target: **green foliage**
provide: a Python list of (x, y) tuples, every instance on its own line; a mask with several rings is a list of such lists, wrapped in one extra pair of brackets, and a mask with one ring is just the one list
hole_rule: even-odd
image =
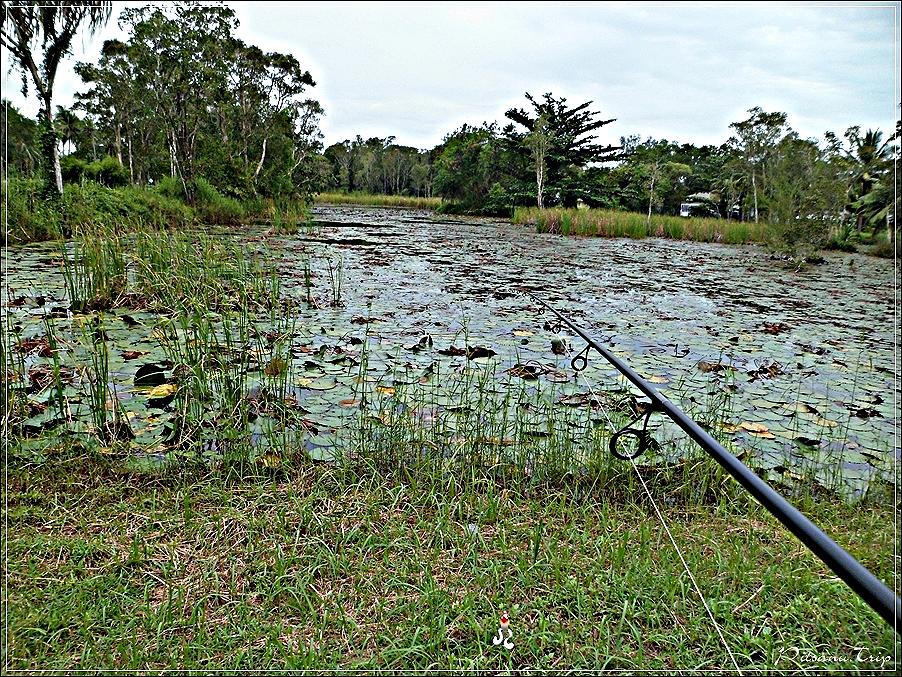
[(234, 225), (240, 223), (244, 215), (244, 210), (239, 202), (233, 198), (225, 197), (204, 178), (197, 178), (194, 182), (195, 201), (194, 205), (198, 218), (204, 223)]
[[(435, 193), (454, 205), (443, 205), (443, 209), (467, 212), (481, 212), (485, 207), (493, 188), (502, 182), (504, 175), (505, 150), (496, 125), (484, 125), (478, 128), (465, 125), (445, 138), (435, 162), (435, 174), (434, 187)], [(509, 212), (509, 205), (504, 205), (504, 210)], [(500, 196), (496, 189), (495, 201)]]
[[(79, 105), (86, 110), (94, 128), (91, 144), (99, 143), (123, 161), (134, 184), (158, 183), (166, 174), (177, 178), (189, 204), (199, 199), (202, 219), (218, 222), (234, 222), (238, 209), (221, 199), (246, 200), (259, 196), (306, 200), (318, 187), (321, 172), (319, 118), (323, 112), (318, 102), (302, 96), (316, 82), (292, 55), (263, 51), (236, 38), (237, 22), (234, 11), (226, 6), (186, 2), (167, 8), (144, 7), (123, 10), (119, 24), (129, 32), (127, 41), (106, 41), (98, 64), (79, 64), (75, 69), (89, 89), (78, 95)], [(197, 181), (204, 180), (217, 191), (213, 194)]]
[(3, 233), (3, 245), (25, 242), (51, 240), (62, 236), (60, 211), (55, 204), (46, 200), (44, 196), (43, 183), (40, 179), (34, 178), (28, 179), (11, 176), (2, 180), (2, 200), (6, 208)]
[(92, 181), (108, 187), (126, 186), (129, 180), (127, 171), (117, 159), (107, 155), (102, 159), (90, 162), (86, 162), (73, 155), (69, 155), (62, 158), (60, 162), (63, 179), (65, 183), (79, 183), (85, 180)]
[(34, 172), (38, 162), (36, 141), (38, 130), (36, 122), (26, 117), (13, 105), (7, 100), (3, 98), (0, 113), (0, 148), (5, 149), (0, 155), (0, 171), (4, 177), (10, 172), (17, 173), (21, 175), (30, 175)]
[(433, 160), (436, 151), (421, 151), (412, 147), (395, 144), (394, 137), (363, 139), (358, 135), (354, 140), (347, 140), (329, 146), (323, 153), (325, 163), (322, 184), (324, 190), (336, 190), (348, 193), (378, 194), (421, 197), (430, 197), (433, 191), (434, 171)]
[[(570, 108), (565, 97), (556, 98), (550, 93), (544, 94), (540, 102), (527, 92), (525, 96), (534, 110), (511, 109), (506, 112), (506, 117), (527, 131), (521, 133), (512, 124), (504, 128), (503, 133), (509, 151), (518, 156), (519, 161), (511, 174), (513, 179), (520, 184), (519, 191), (535, 193), (536, 165), (533, 157), (536, 138), (542, 138), (544, 171), (542, 182), (546, 187), (549, 199), (553, 198), (566, 207), (575, 207), (582, 188), (580, 176), (585, 167), (593, 163), (604, 163), (619, 159), (621, 147), (596, 143), (597, 131), (615, 119), (598, 119), (600, 113), (589, 109), (591, 101)], [(534, 137), (538, 128), (541, 137)], [(537, 197), (540, 204), (544, 201)]]

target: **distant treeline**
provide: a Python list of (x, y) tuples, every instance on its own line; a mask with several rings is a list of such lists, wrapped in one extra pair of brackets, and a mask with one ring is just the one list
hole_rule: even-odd
[[(622, 137), (616, 146), (597, 143), (598, 130), (617, 121), (603, 118), (590, 101), (573, 107), (563, 97), (526, 95), (526, 108), (508, 110), (504, 121), (461, 126), (431, 150), (397, 144), (394, 137), (345, 140), (323, 149), (319, 124), (324, 109), (307, 94), (316, 82), (292, 55), (264, 51), (235, 37), (238, 21), (230, 7), (187, 2), (164, 9), (149, 7), (124, 9), (117, 20), (129, 37), (104, 42), (96, 62), (76, 64), (83, 86), (72, 109), (52, 108), (46, 95), (37, 120), (28, 119), (6, 101), (3, 113), (4, 172), (25, 177), (41, 175), (56, 194), (65, 183), (97, 182), (109, 186), (180, 186), (185, 202), (193, 204), (201, 188), (238, 201), (309, 202), (313, 194), (322, 191), (441, 198), (442, 209), (482, 214), (511, 214), (516, 207), (596, 207), (652, 214), (687, 214), (788, 225), (803, 239), (809, 231), (838, 233), (886, 229), (894, 237), (899, 175), (892, 170), (898, 154), (899, 125), (892, 135), (853, 126), (841, 134), (827, 133), (822, 140), (804, 139), (791, 129), (785, 113), (751, 109), (747, 118), (730, 124), (724, 144), (699, 146), (636, 136)], [(4, 44), (14, 45), (18, 35), (39, 35), (42, 24), (86, 21), (61, 5), (48, 9), (27, 8), (11, 14), (10, 24), (25, 26), (25, 33), (4, 29)], [(24, 85), (41, 73), (27, 67), (28, 50), (48, 49), (48, 43), (33, 42), (16, 53)], [(88, 3), (102, 23), (104, 3)]]

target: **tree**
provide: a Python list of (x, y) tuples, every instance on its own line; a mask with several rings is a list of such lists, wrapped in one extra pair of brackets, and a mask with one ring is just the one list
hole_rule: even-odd
[(263, 51), (234, 37), (239, 22), (230, 8), (187, 2), (165, 10), (148, 7), (124, 10), (119, 19), (120, 27), (129, 31), (128, 39), (106, 41), (97, 64), (78, 64), (76, 71), (90, 88), (76, 96), (94, 125), (100, 144), (128, 169), (129, 181), (139, 185), (168, 176), (175, 177), (188, 201), (195, 201), (201, 177), (226, 196), (242, 199), (255, 195), (271, 197), (305, 194), (322, 183), (324, 168), (318, 155), (320, 147), (319, 119), (324, 111), (316, 100), (302, 97), (307, 88), (315, 85), (312, 77), (293, 56)]
[(759, 107), (749, 109), (750, 117), (745, 120), (730, 124), (737, 134), (729, 140), (728, 145), (736, 151), (739, 167), (749, 178), (752, 188), (754, 214), (755, 222), (759, 221), (759, 190), (767, 190), (767, 164), (778, 142), (788, 130), (786, 113), (779, 112), (769, 113), (764, 111)]
[(36, 158), (34, 150), (35, 142), (38, 132), (36, 122), (22, 115), (20, 111), (5, 98), (2, 102), (2, 121), (0, 121), (0, 146), (8, 152), (0, 154), (0, 172), (5, 178), (10, 170), (15, 170), (26, 175), (34, 173)]
[(41, 123), (43, 130), (42, 151), (46, 169), (47, 188), (60, 196), (63, 188), (56, 137), (53, 127), (53, 93), (58, 66), (64, 56), (70, 52), (72, 39), (85, 21), (92, 33), (108, 20), (111, 10), (111, 1), (94, 1), (77, 4), (66, 2), (51, 2), (14, 5), (4, 0), (0, 4), (0, 42), (14, 57), (22, 76), (23, 94), (27, 96), (29, 77), (41, 101)]
[(893, 144), (895, 134), (884, 141), (882, 131), (869, 129), (863, 136), (859, 126), (852, 126), (846, 130), (844, 136), (849, 145), (845, 148), (833, 133), (827, 133), (826, 137), (831, 147), (845, 159), (848, 187), (848, 202), (847, 207), (856, 218), (856, 229), (860, 233), (865, 224), (877, 227), (885, 219), (892, 201), (892, 187), (888, 178), (892, 172), (894, 149)]
[(551, 138), (548, 132), (548, 119), (544, 116), (540, 116), (534, 125), (531, 132), (526, 137), (526, 144), (530, 149), (535, 163), (535, 167), (537, 190), (537, 205), (539, 209), (543, 209), (543, 195), (546, 167), (546, 156), (551, 144)]
[(56, 134), (63, 146), (64, 153), (68, 144), (70, 154), (72, 152), (75, 142), (79, 138), (82, 128), (81, 119), (71, 110), (58, 105), (54, 125)]
[(480, 211), (485, 208), (493, 188), (504, 179), (504, 152), (496, 124), (487, 124), (477, 127), (466, 125), (446, 136), (440, 147), (436, 149), (434, 188), (435, 193), (459, 204), (462, 209), (469, 211)]
[[(518, 131), (513, 124), (505, 128), (504, 136), (508, 140), (510, 151), (522, 153), (521, 167), (530, 167), (529, 175), (535, 166), (530, 145), (524, 143), (526, 137), (534, 132), (538, 124), (542, 127), (542, 134), (547, 136), (547, 147), (543, 153), (545, 164), (543, 183), (547, 185), (549, 193), (560, 194), (560, 200), (568, 207), (575, 206), (581, 188), (580, 173), (590, 164), (607, 162), (619, 159), (621, 147), (596, 143), (597, 135), (593, 133), (616, 119), (598, 119), (600, 112), (588, 110), (592, 102), (586, 102), (573, 108), (567, 107), (566, 98), (556, 98), (550, 93), (545, 93), (539, 102), (528, 91), (525, 95), (534, 110), (528, 112), (522, 109), (511, 109), (506, 112), (506, 117), (527, 131)], [(531, 179), (519, 175), (519, 167), (512, 167), (520, 179), (532, 183)]]
[(652, 210), (655, 203), (660, 201), (664, 192), (670, 189), (671, 181), (682, 176), (687, 176), (691, 174), (692, 170), (690, 166), (686, 164), (672, 161), (666, 161), (659, 159), (654, 162), (650, 167), (649, 172), (650, 177), (648, 211), (646, 224), (649, 224), (651, 220)]

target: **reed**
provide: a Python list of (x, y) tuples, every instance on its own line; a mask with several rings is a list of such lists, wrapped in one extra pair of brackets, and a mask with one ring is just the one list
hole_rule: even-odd
[(429, 210), (433, 210), (439, 207), (442, 202), (441, 198), (433, 197), (423, 197), (358, 193), (349, 193), (323, 192), (315, 195), (314, 199), (316, 204), (356, 205), (382, 207), (394, 207)]
[(686, 218), (662, 215), (652, 215), (650, 221), (645, 214), (612, 210), (551, 208), (541, 209), (533, 208), (516, 208), (512, 221), (516, 224), (534, 226), (538, 232), (566, 235), (593, 236), (616, 238), (621, 237), (637, 239), (651, 237), (730, 244), (769, 243), (772, 239), (772, 229), (768, 224), (696, 217)]

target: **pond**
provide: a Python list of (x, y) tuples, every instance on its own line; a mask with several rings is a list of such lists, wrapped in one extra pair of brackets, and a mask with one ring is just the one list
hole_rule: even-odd
[[(573, 320), (692, 414), (717, 424), (719, 433), (747, 460), (777, 476), (798, 473), (813, 464), (823, 473), (835, 473), (856, 494), (875, 476), (890, 480), (900, 456), (897, 407), (899, 392), (893, 361), (894, 290), (892, 262), (854, 254), (827, 253), (823, 264), (795, 270), (771, 259), (766, 249), (652, 239), (562, 238), (496, 220), (448, 217), (420, 211), (320, 206), (314, 209), (315, 226), (294, 235), (266, 235), (266, 244), (279, 271), (283, 294), (296, 302), (288, 314), (259, 321), (289, 329), (290, 388), (304, 409), (310, 451), (327, 450), (360, 412), (360, 383), (374, 385), (380, 398), (403, 397), (399, 390), (427, 382), (427, 375), (478, 370), (490, 375), (494, 394), (551, 386), (557, 406), (593, 402), (594, 394), (618, 389), (617, 373), (597, 355), (577, 379), (570, 368), (570, 359), (584, 347), (578, 337), (548, 331), (549, 318), (522, 290), (529, 289)], [(65, 292), (57, 245), (35, 245), (7, 249), (8, 288), (2, 294), (4, 321), (26, 339), (42, 335), (45, 311), (56, 307), (58, 329), (71, 334), (72, 360), (79, 360), (72, 322), (65, 314)], [(166, 412), (147, 407), (148, 393), (134, 386), (135, 372), (160, 352), (153, 313), (132, 309), (114, 309), (106, 313), (111, 379), (137, 434), (135, 442), (153, 450), (166, 423)], [(655, 420), (655, 433), (664, 446), (684, 437), (671, 426)], [(455, 407), (448, 391), (432, 396), (433, 411)], [(265, 226), (235, 235), (247, 243), (261, 243)], [(52, 417), (53, 407), (34, 412), (34, 429)], [(37, 352), (27, 355), (27, 368), (34, 369), (47, 359)], [(307, 281), (312, 285), (313, 306), (307, 303)]]

